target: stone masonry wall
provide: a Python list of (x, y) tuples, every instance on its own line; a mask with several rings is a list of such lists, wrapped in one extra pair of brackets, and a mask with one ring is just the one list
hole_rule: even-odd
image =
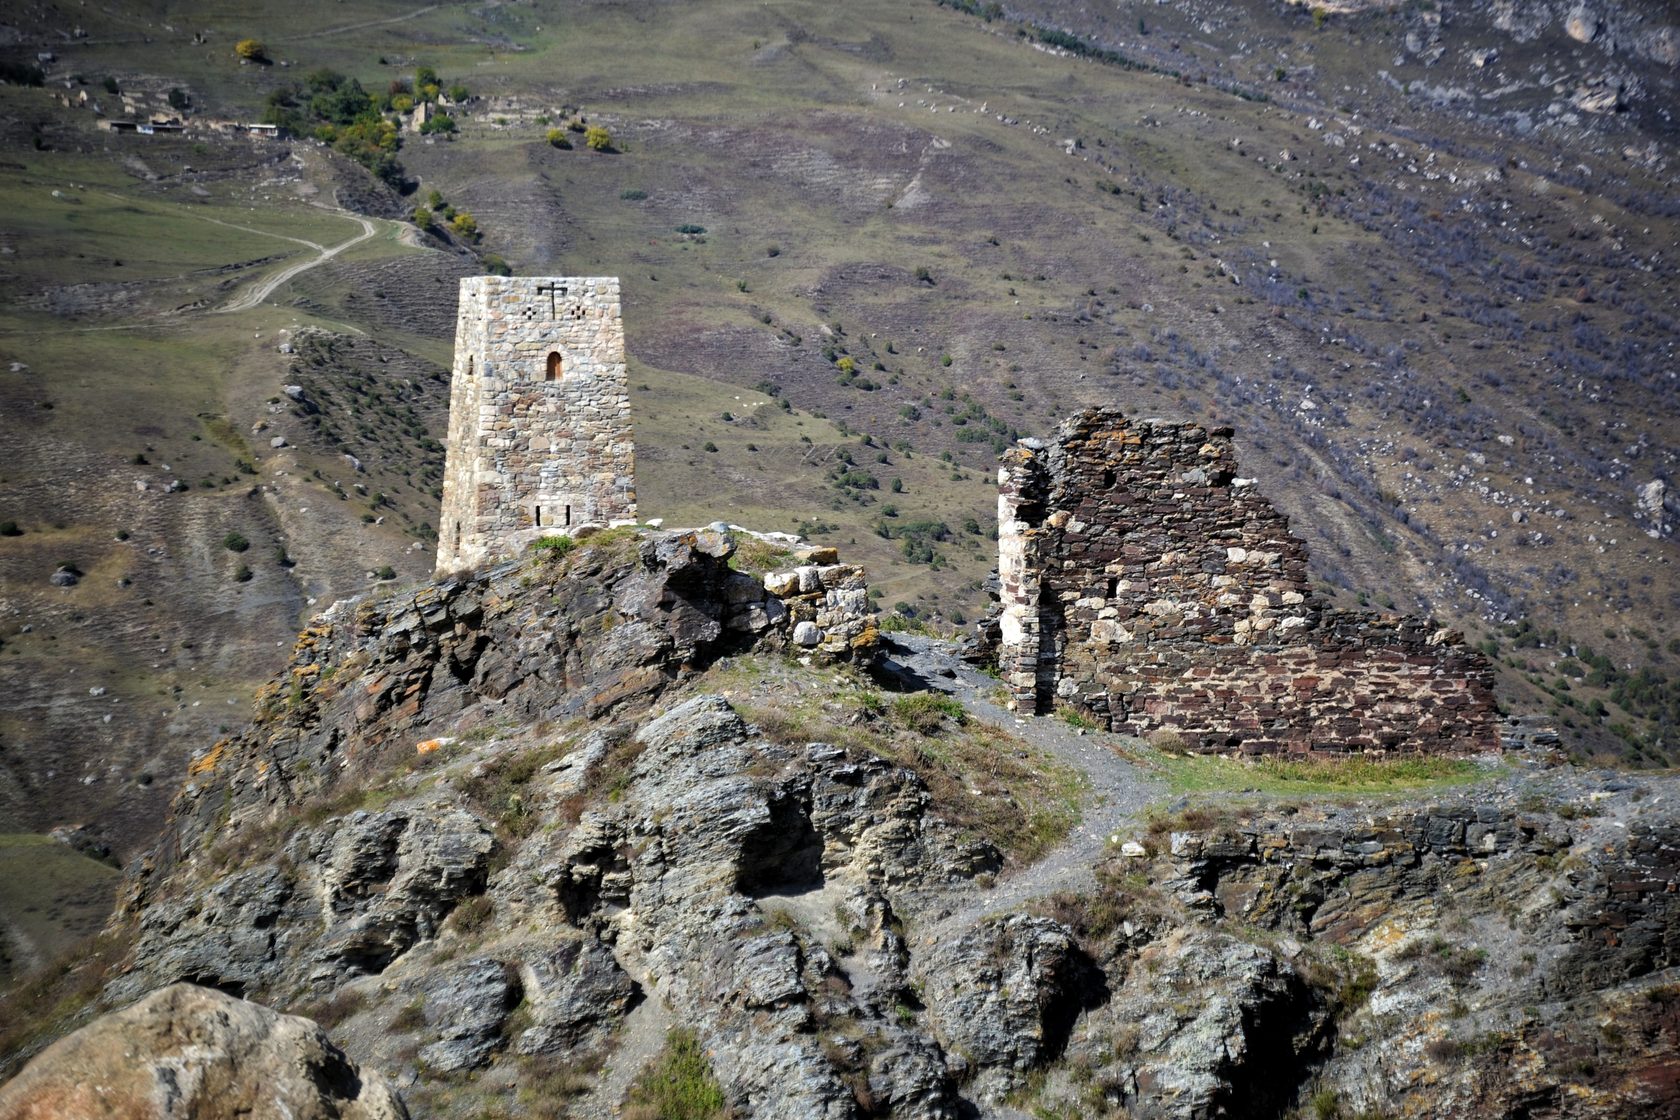
[(1231, 429), (1125, 418), (1118, 411), (1090, 410), (1065, 422), (1049, 445), (1029, 439), (1007, 454), (1000, 475), (999, 528), (1001, 595), (999, 665), (1017, 709), (1043, 713), (1060, 701), (1117, 730), (1138, 734), (1171, 729), (1193, 750), (1255, 753), (1381, 749), (1494, 750), (1498, 743), (1489, 666), (1454, 633), (1420, 620), (1332, 609), (1311, 592), (1305, 546), (1249, 479), (1238, 477)]
[(617, 277), (482, 277), (461, 280), (437, 570), (472, 568), (517, 554), (534, 538), (636, 518), (633, 450)]

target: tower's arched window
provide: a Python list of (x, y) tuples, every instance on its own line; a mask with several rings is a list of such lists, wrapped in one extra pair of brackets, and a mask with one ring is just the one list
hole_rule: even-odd
[(550, 352), (547, 358), (545, 380), (554, 381), (561, 378), (563, 370), (563, 360), (560, 352)]

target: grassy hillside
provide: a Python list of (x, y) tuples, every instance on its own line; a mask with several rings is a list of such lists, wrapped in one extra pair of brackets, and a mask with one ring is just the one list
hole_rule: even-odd
[[(953, 625), (980, 614), (992, 552), (995, 452), (1086, 403), (1234, 424), (1250, 472), (1314, 547), (1316, 576), (1340, 597), (1452, 618), (1501, 659), (1509, 707), (1558, 713), (1577, 750), (1667, 761), (1680, 697), (1673, 514), (1640, 510), (1639, 487), (1675, 478), (1680, 422), (1673, 358), (1677, 227), (1671, 127), (1650, 107), (1673, 73), (1632, 54), (1642, 98), (1618, 114), (1549, 113), (1602, 59), (1552, 28), (1478, 69), (1467, 55), (1496, 33), (1474, 20), (1431, 32), (1449, 48), (1435, 65), (1405, 44), (1421, 13), (1331, 16), (1216, 5), (1200, 23), (1152, 5), (1101, 16), (1047, 2), (988, 20), (977, 6), (920, 3), (389, 5), (360, 2), (247, 9), (197, 3), (23, 9), (7, 59), (53, 50), (45, 87), (0, 86), (0, 400), (7, 435), (0, 512), (22, 535), (0, 537), (0, 689), (0, 815), (18, 832), (86, 820), (122, 847), (145, 834), (191, 751), (244, 715), (250, 688), (312, 607), (429, 570), (455, 282), (495, 255), (522, 273), (610, 273), (623, 277), (643, 516), (803, 531), (867, 563), (884, 605)], [(202, 123), (259, 118), (277, 90), (295, 114), (313, 114), (310, 86), (389, 96), (423, 67), (466, 91), (453, 134), (402, 132), (392, 190), (356, 164), (353, 144), (248, 139)], [(174, 89), (196, 127), (183, 136), (111, 135), (75, 99), (85, 91), (111, 115), (162, 108)], [(367, 213), (375, 232), (243, 311), (223, 311), (266, 280), (363, 235)], [(1469, 101), (1425, 89), (1450, 80), (1491, 94), (1502, 73), (1520, 92)], [(592, 151), (572, 126), (607, 128), (611, 147)], [(265, 61), (240, 63), (233, 44), (258, 37)], [(397, 219), (424, 205), (436, 215), (429, 233)], [(84, 573), (71, 589), (48, 584), (60, 563)], [(480, 235), (449, 228), (450, 211), (472, 215)]]

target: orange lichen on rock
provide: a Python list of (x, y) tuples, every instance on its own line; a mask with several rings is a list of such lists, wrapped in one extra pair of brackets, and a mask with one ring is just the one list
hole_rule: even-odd
[(194, 759), (189, 766), (189, 777), (213, 772), (224, 756), (231, 742), (229, 738), (223, 738), (215, 743), (205, 754)]

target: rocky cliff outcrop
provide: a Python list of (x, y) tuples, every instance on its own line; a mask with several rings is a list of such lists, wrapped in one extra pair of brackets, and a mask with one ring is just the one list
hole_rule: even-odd
[[(489, 724), (604, 717), (645, 706), (669, 686), (731, 651), (797, 646), (831, 659), (869, 658), (876, 642), (859, 569), (835, 563), (830, 549), (788, 554), (789, 562), (807, 562), (763, 580), (730, 567), (736, 539), (724, 530), (647, 534), (624, 528), (595, 536), (569, 552), (550, 552), (549, 558), (441, 580), (386, 597), (371, 596), (337, 603), (301, 631), (285, 673), (258, 692), (256, 725), (246, 734), (217, 741), (196, 755), (172, 815), (179, 846), (165, 845), (164, 854), (194, 852), (202, 835), (222, 832), (232, 820), (272, 819), (329, 788), (343, 788), (413, 753), (417, 742), (465, 734)], [(765, 582), (784, 589), (783, 596), (767, 592)]]
[(1495, 791), (1420, 805), (1218, 815), (1193, 809), (1155, 831), (1149, 844), (1158, 855), (1116, 856), (1105, 869), (1106, 891), (1063, 911), (1116, 983), (1113, 997), (1082, 1020), (1067, 1049), (1064, 1069), (1086, 1071), (1051, 1088), (1053, 1099), (1122, 1103), (1133, 1117), (1284, 1114), (1275, 1079), (1291, 1068), (1318, 1115), (1663, 1116), (1680, 1107), (1674, 1046), (1680, 1041), (1680, 832), (1663, 808), (1651, 813), (1652, 788), (1612, 779), (1572, 787), (1579, 801)]
[[(991, 837), (1032, 779), (979, 756), (952, 790), (947, 759), (971, 737), (1016, 760), (1057, 741), (1075, 766), (1083, 751), (1136, 750), (1119, 738), (998, 731), (990, 679), (945, 680), (962, 698), (912, 696), (900, 711), (853, 668), (815, 660), (790, 633), (802, 580), (736, 574), (710, 537), (610, 537), (565, 557), (337, 610), (310, 629), (252, 729), (202, 754), (165, 846), (138, 868), (114, 933), (125, 948), (102, 988), (107, 1007), (185, 990), (241, 1010), (239, 995), (314, 1016), (363, 1070), (382, 1072), (417, 1115), (608, 1116), (667, 1039), (704, 1067), (706, 1097), (744, 1118), (1092, 1116), (1184, 1120), (1301, 1115), (1667, 1116), (1680, 1101), (1680, 828), (1673, 821), (1674, 780), (1493, 768), (1472, 791), (1406, 802), (1197, 805), (1066, 840), (1038, 865)], [(1068, 876), (1070, 852), (1099, 861), (1090, 889), (1056, 894)], [(931, 662), (904, 653), (893, 679), (912, 682)]]

